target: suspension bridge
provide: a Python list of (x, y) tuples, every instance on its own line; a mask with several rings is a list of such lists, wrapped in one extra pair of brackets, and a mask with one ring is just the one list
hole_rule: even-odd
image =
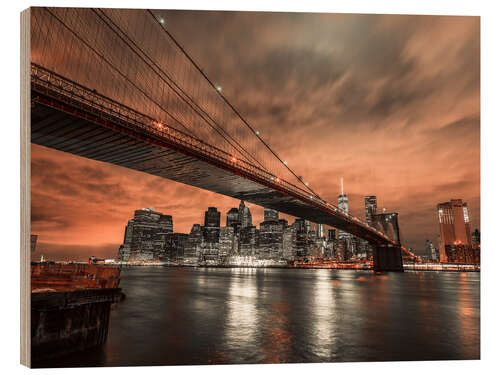
[(326, 201), (278, 155), (256, 127), (250, 124), (170, 32), (160, 11), (76, 8), (31, 8), (31, 142), (88, 158), (129, 168), (246, 201), (291, 215), (338, 228), (366, 240), (374, 246), (374, 269), (403, 271), (401, 251), (413, 256), (395, 239)]

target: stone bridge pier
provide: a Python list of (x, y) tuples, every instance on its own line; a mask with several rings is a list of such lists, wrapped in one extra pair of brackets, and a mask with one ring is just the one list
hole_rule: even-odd
[(404, 272), (403, 266), (401, 250), (401, 246), (389, 245), (390, 244), (384, 245), (376, 244), (378, 245), (374, 245), (373, 264), (374, 271), (379, 272), (393, 271), (398, 272)]

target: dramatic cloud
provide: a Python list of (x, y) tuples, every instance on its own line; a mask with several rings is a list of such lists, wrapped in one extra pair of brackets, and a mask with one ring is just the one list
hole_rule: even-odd
[[(350, 211), (364, 218), (363, 195), (377, 195), (379, 208), (399, 212), (402, 234), (406, 245), (421, 250), (426, 239), (437, 240), (436, 203), (462, 197), (469, 204), (473, 228), (480, 226), (480, 108), (479, 17), (411, 16), (230, 12), (158, 11), (164, 18), (169, 30), (200, 64), (209, 77), (223, 87), (225, 95), (298, 174), (302, 176), (327, 200), (336, 202), (340, 177), (344, 177)], [(66, 245), (67, 254), (84, 254), (85, 245), (92, 252), (113, 255), (109, 249), (122, 243), (124, 227), (136, 208), (153, 206), (160, 211), (173, 215), (175, 231), (188, 232), (193, 223), (200, 223), (206, 206), (218, 206), (225, 220), (225, 211), (238, 204), (235, 200), (141, 173), (34, 146), (32, 150), (32, 231), (40, 234), (41, 247), (59, 256)], [(253, 208), (254, 224), (262, 220), (262, 208)]]

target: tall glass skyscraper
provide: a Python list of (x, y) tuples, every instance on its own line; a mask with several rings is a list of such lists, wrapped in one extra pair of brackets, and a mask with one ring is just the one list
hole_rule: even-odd
[(453, 261), (457, 261), (461, 260), (457, 250), (463, 248), (468, 249), (472, 247), (472, 241), (469, 216), (467, 204), (460, 199), (451, 199), (450, 202), (441, 203), (437, 205), (438, 217), (440, 232), (440, 258), (441, 262)]
[[(343, 178), (341, 178), (341, 193), (338, 197), (338, 208), (345, 212), (346, 213), (348, 213), (348, 198), (346, 194), (344, 193), (343, 184)], [(338, 236), (339, 240), (346, 239), (344, 240), (349, 240), (350, 238), (350, 234), (344, 231), (340, 230), (339, 229)]]
[(365, 201), (365, 219), (368, 225), (373, 226), (374, 226), (373, 217), (377, 212), (377, 201), (376, 196), (366, 196), (364, 197)]

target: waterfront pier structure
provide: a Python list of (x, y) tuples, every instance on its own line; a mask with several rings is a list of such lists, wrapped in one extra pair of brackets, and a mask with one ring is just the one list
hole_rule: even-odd
[(40, 263), (31, 265), (31, 363), (35, 364), (39, 361), (64, 355), (77, 351), (88, 349), (103, 344), (107, 337), (111, 305), (123, 298), (119, 285), (120, 271), (118, 267), (113, 266), (78, 264)]

